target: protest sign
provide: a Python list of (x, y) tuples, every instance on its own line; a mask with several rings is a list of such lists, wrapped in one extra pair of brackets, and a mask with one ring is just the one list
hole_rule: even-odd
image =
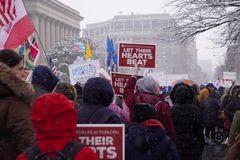
[(223, 72), (223, 83), (224, 87), (228, 87), (228, 88), (232, 86), (233, 81), (236, 81), (236, 72)]
[(100, 160), (123, 160), (124, 158), (124, 148), (125, 135), (124, 137), (125, 132), (124, 128), (124, 124), (78, 124), (77, 127), (77, 131), (78, 137), (77, 141), (93, 149), (93, 150), (97, 155)]
[(75, 84), (76, 82), (80, 82), (82, 84), (86, 83), (86, 81), (90, 78), (94, 77), (98, 77), (99, 75), (99, 69), (100, 67), (99, 60), (90, 60), (92, 61), (83, 62), (80, 64), (72, 64), (68, 66), (69, 70), (69, 75), (71, 84)]
[(156, 52), (156, 45), (144, 44), (134, 44), (120, 43), (119, 46), (119, 66), (122, 67), (133, 67), (137, 66), (139, 68), (155, 68)]
[(112, 85), (116, 96), (117, 95), (122, 96), (124, 92), (124, 88), (125, 88), (128, 81), (131, 77), (131, 75), (119, 73), (112, 73)]

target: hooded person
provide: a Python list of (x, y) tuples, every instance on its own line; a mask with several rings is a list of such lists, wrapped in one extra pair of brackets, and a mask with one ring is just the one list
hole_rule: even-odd
[(159, 122), (156, 118), (156, 112), (151, 105), (142, 103), (143, 104), (138, 104), (134, 105), (134, 121), (135, 123), (130, 126), (128, 130), (128, 134), (126, 135), (125, 144), (125, 159), (128, 160), (156, 160), (160, 158), (166, 160), (178, 160), (180, 159), (174, 144), (173, 144), (171, 140), (166, 134), (163, 126), (160, 121)]
[(78, 123), (81, 124), (115, 124), (121, 123), (119, 116), (114, 113), (109, 107), (109, 106), (113, 100), (114, 93), (111, 85), (109, 81), (103, 78), (97, 77), (93, 78), (91, 78), (87, 80), (86, 84), (84, 85), (83, 100), (83, 105), (78, 111)]
[(18, 154), (22, 152), (34, 142), (34, 130), (30, 118), (30, 113), (31, 109), (30, 105), (34, 92), (33, 88), (29, 83), (25, 82), (22, 78), (24, 74), (23, 60), (21, 56), (14, 51), (10, 50), (1, 50), (0, 53), (0, 115), (0, 160), (15, 160)]
[[(205, 101), (203, 104), (204, 112), (203, 111), (204, 120), (203, 118), (204, 123), (206, 139), (206, 142), (211, 144), (213, 142), (214, 144), (215, 138), (215, 129), (217, 125), (219, 115), (220, 111), (220, 96), (218, 92), (217, 91), (213, 91)], [(211, 134), (211, 138), (210, 136)]]
[(31, 82), (33, 86), (35, 91), (34, 100), (39, 96), (42, 95), (46, 93), (51, 93), (55, 87), (58, 82), (59, 82), (59, 78), (51, 71), (51, 69), (46, 66), (40, 65), (36, 67), (35, 67), (32, 74), (32, 80)]
[[(59, 93), (52, 93), (46, 94), (41, 96), (37, 98), (32, 109), (32, 120), (36, 132), (37, 144), (38, 150), (42, 153), (46, 153), (50, 151), (62, 152), (66, 145), (73, 141), (77, 138), (77, 112), (75, 108), (74, 103), (68, 99), (63, 95)], [(95, 153), (88, 147), (84, 146), (82, 149), (77, 152), (73, 158), (73, 160), (93, 160), (97, 159)], [(29, 153), (30, 149), (28, 149), (18, 156), (17, 160), (28, 160)]]
[(199, 96), (199, 100), (200, 104), (204, 103), (205, 99), (206, 100), (210, 93), (212, 93), (215, 89), (215, 87), (213, 83), (209, 83), (206, 85), (207, 86), (203, 88), (200, 92)]
[(138, 103), (147, 103), (152, 105), (156, 111), (157, 113), (157, 118), (163, 125), (166, 131), (166, 133), (172, 140), (174, 142), (176, 141), (174, 128), (172, 120), (170, 113), (170, 108), (169, 104), (165, 102), (163, 97), (160, 96), (160, 90), (158, 82), (152, 77), (151, 76), (147, 76), (142, 78), (138, 78), (134, 77), (130, 78), (124, 90), (124, 95), (123, 95), (125, 103), (129, 107), (130, 117), (130, 121), (133, 122), (134, 112), (134, 108), (133, 106)]
[(240, 110), (240, 85), (236, 85), (232, 87), (230, 91), (230, 97), (227, 104), (226, 105), (225, 110), (224, 108), (224, 112), (226, 116), (226, 117), (230, 122), (231, 123), (233, 119), (233, 117), (236, 111), (239, 110)]
[(179, 85), (175, 85), (171, 94), (171, 98), (173, 102), (173, 106), (171, 110), (171, 113), (175, 129), (176, 135), (176, 144), (178, 152), (180, 156), (181, 160), (200, 160), (204, 147), (204, 142), (203, 125), (201, 121), (201, 117), (199, 109), (196, 105), (193, 104), (195, 96), (194, 92), (191, 87), (185, 84), (177, 84)]

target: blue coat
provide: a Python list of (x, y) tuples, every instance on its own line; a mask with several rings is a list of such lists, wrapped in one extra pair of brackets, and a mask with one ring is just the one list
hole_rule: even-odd
[(148, 127), (138, 124), (135, 124), (129, 127), (128, 134), (126, 135), (125, 146), (125, 159), (128, 160), (161, 160), (159, 159), (166, 160), (178, 160), (180, 159), (174, 144), (172, 142), (168, 136), (166, 136), (165, 131), (160, 127), (156, 126)]

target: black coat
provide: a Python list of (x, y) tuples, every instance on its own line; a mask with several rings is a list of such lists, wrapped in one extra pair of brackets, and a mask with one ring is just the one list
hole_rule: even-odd
[(216, 124), (218, 119), (220, 107), (220, 102), (218, 94), (216, 92), (212, 92), (214, 93), (211, 93), (204, 103), (203, 106), (204, 107), (204, 111), (203, 115), (204, 119), (203, 119), (205, 124)]
[(236, 111), (239, 110), (240, 110), (240, 99), (238, 98), (231, 98), (231, 99), (228, 104), (227, 104), (225, 109), (224, 111), (226, 116), (231, 123), (233, 118), (233, 117)]
[(119, 117), (107, 106), (95, 105), (87, 103), (85, 103), (84, 106), (80, 107), (80, 108), (78, 111), (78, 124), (117, 124), (121, 123), (121, 121)]
[(110, 82), (102, 78), (98, 77), (94, 78), (90, 78), (84, 86), (83, 99), (83, 106), (79, 108), (78, 113), (78, 123), (81, 124), (112, 124), (121, 123), (121, 121), (119, 117), (109, 108), (109, 106), (113, 99), (113, 90), (111, 85)]
[(139, 124), (135, 124), (129, 127), (128, 134), (126, 135), (125, 144), (125, 159), (128, 160), (161, 160), (159, 159), (167, 160), (178, 160), (180, 159), (177, 153), (175, 146), (172, 142), (168, 136), (166, 136), (165, 131), (161, 128), (156, 126), (154, 127), (146, 127)]
[(202, 124), (199, 110), (196, 105), (190, 104), (174, 104), (173, 108), (171, 110), (172, 117), (175, 128), (176, 136), (176, 143), (178, 152), (182, 160), (190, 160), (198, 159), (201, 155), (203, 151), (204, 145), (204, 138)]

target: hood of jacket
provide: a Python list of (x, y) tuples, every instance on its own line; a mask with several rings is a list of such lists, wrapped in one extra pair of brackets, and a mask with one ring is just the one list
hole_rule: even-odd
[(164, 100), (160, 95), (156, 95), (151, 93), (144, 92), (140, 92), (139, 95), (139, 97), (137, 97), (140, 102), (143, 103), (148, 103), (152, 105), (153, 106), (155, 106), (157, 102), (158, 103), (160, 101), (164, 101)]
[(129, 128), (127, 138), (128, 136), (129, 143), (139, 150), (147, 150), (156, 147), (165, 136), (166, 135), (164, 129), (160, 126), (162, 126), (160, 122), (157, 120), (149, 120), (141, 124), (135, 124), (133, 125)]
[(194, 102), (195, 96), (193, 89), (188, 85), (184, 84), (178, 84), (174, 86), (173, 91), (172, 91), (170, 96), (173, 103), (186, 104), (192, 104)]
[(76, 110), (73, 102), (67, 99), (64, 95), (57, 93), (51, 93), (49, 94), (45, 94), (37, 98), (32, 109), (32, 120), (36, 132), (36, 136), (38, 140), (54, 139), (61, 138), (75, 138), (76, 134), (77, 115), (77, 111)]
[(11, 70), (8, 66), (2, 63), (0, 63), (0, 97), (4, 97), (11, 96), (15, 95), (16, 96), (23, 99), (27, 104), (30, 104), (32, 100), (34, 92), (34, 90), (31, 84), (28, 83), (21, 78), (19, 77), (13, 72)]
[(45, 88), (48, 92), (52, 92), (52, 91), (59, 81), (59, 79), (56, 75), (55, 76), (52, 72), (47, 66), (40, 65), (36, 67), (35, 68), (32, 74), (32, 84), (37, 85), (39, 85)]
[(113, 100), (113, 95), (114, 95), (112, 87), (109, 81), (103, 78), (97, 77), (96, 78), (92, 78), (88, 79), (88, 80), (84, 86), (83, 97), (84, 97), (83, 100), (84, 103), (99, 104), (103, 106), (104, 106), (108, 107), (111, 103)]

